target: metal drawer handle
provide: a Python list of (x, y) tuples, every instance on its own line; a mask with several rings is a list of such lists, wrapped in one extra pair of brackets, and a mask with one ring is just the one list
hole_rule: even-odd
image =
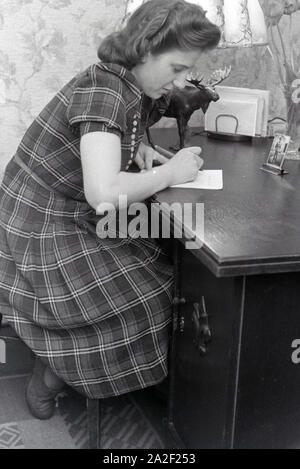
[(192, 316), (192, 320), (195, 326), (195, 334), (194, 343), (196, 347), (199, 351), (201, 355), (205, 356), (208, 353), (207, 346), (212, 340), (212, 335), (208, 320), (208, 315), (206, 310), (205, 299), (203, 296), (201, 300), (201, 305), (198, 303), (194, 303), (194, 310)]

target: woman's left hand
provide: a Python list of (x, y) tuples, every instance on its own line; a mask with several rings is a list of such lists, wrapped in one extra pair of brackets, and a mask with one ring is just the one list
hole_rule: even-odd
[(168, 158), (165, 157), (156, 151), (151, 147), (141, 142), (135, 158), (135, 161), (138, 166), (141, 170), (150, 170), (153, 166), (153, 161), (157, 161), (161, 164), (163, 164), (169, 161)]

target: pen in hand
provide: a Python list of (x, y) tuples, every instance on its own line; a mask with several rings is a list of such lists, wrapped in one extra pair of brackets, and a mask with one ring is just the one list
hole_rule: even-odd
[[(160, 159), (157, 158), (153, 159), (152, 163), (153, 167), (157, 166), (161, 166), (163, 164), (168, 160), (174, 156), (174, 153), (172, 153), (157, 145), (151, 145), (154, 150), (158, 153), (159, 153), (161, 157), (165, 157)], [(140, 171), (143, 172), (141, 173), (146, 172), (146, 169), (144, 169)], [(165, 161), (163, 161), (163, 159), (168, 159)]]
[(168, 158), (172, 158), (174, 155), (175, 154), (157, 145), (154, 146), (154, 147), (157, 152), (164, 156)]
[[(175, 154), (157, 145), (154, 145), (155, 150), (163, 156), (169, 159), (173, 158)], [(157, 165), (162, 164), (159, 161), (155, 160), (153, 161), (154, 165)], [(203, 164), (203, 160), (201, 158), (201, 164), (199, 168), (199, 170), (200, 170)]]

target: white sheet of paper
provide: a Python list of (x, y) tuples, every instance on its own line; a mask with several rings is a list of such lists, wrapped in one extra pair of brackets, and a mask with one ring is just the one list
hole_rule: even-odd
[(186, 189), (192, 188), (196, 189), (215, 190), (223, 190), (223, 170), (203, 170), (199, 172), (197, 177), (194, 181), (183, 184), (175, 185), (170, 187), (179, 188), (188, 188)]

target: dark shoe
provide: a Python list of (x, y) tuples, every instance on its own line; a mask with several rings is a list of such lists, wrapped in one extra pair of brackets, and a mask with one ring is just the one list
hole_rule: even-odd
[(51, 389), (47, 387), (44, 381), (44, 377), (45, 371), (47, 367), (39, 358), (36, 358), (33, 373), (29, 382), (26, 389), (26, 401), (32, 415), (37, 418), (43, 420), (51, 418), (53, 416), (55, 409), (55, 399), (63, 387), (59, 389)]

